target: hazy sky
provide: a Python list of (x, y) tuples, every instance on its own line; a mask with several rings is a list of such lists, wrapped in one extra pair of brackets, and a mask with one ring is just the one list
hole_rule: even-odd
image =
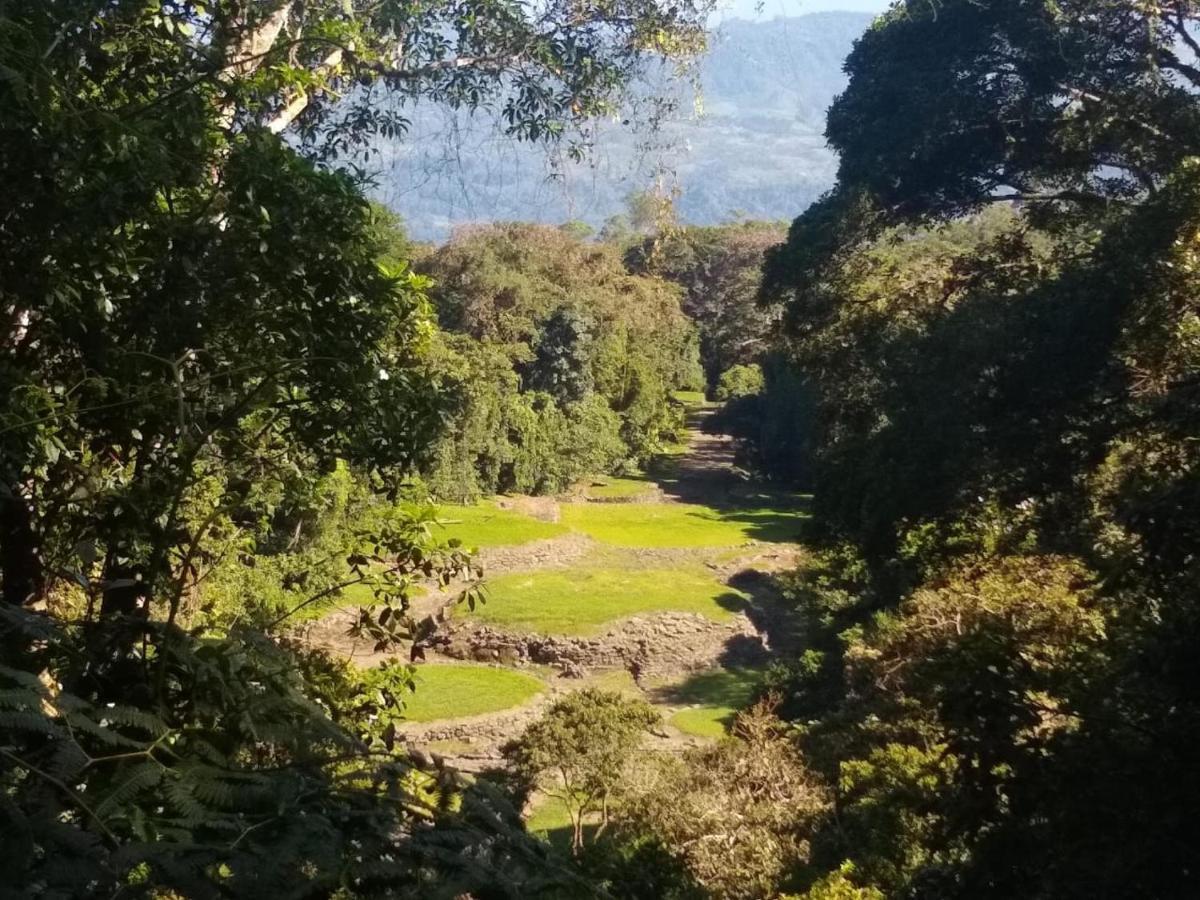
[(777, 15), (799, 15), (810, 12), (837, 10), (850, 10), (864, 12), (881, 12), (889, 6), (888, 0), (761, 0), (762, 10), (758, 11), (760, 0), (729, 0), (730, 7), (724, 16), (754, 19), (761, 18), (772, 18)]

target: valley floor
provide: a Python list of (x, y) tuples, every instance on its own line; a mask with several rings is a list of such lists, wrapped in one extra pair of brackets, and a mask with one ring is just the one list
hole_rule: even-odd
[[(643, 478), (596, 478), (557, 498), (502, 497), (468, 508), (446, 508), (447, 530), (478, 550), (487, 577), (488, 601), (471, 613), (452, 606), (452, 595), (431, 592), (414, 599), (414, 615), (441, 619), (417, 673), (417, 690), (407, 710), (406, 742), (465, 771), (483, 771), (501, 763), (500, 746), (517, 735), (561, 694), (593, 686), (641, 696), (662, 710), (663, 722), (653, 738), (658, 750), (678, 750), (720, 737), (736, 711), (752, 697), (761, 669), (790, 642), (774, 575), (795, 568), (802, 555), (798, 540), (808, 498), (767, 489), (748, 480), (735, 467), (732, 440), (703, 430), (712, 409), (693, 409), (686, 450), (658, 458)], [(310, 637), (366, 667), (387, 658), (346, 635), (354, 610), (333, 611), (311, 627)], [(551, 809), (535, 813), (533, 827), (549, 827), (556, 818)]]

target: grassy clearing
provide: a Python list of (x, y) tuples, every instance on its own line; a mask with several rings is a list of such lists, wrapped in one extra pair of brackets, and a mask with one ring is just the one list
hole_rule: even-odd
[[(572, 835), (572, 829), (570, 816), (563, 801), (555, 797), (542, 796), (536, 803), (525, 823), (527, 831), (539, 837), (555, 847), (561, 852), (566, 853), (570, 851)], [(598, 830), (600, 818), (598, 813), (590, 813), (585, 819), (585, 833), (590, 837)]]
[(794, 540), (805, 516), (800, 509), (774, 508), (751, 508), (723, 511), (704, 506), (687, 504), (626, 504), (568, 504), (561, 508), (561, 523), (599, 541), (621, 547), (674, 548), (735, 546), (753, 540), (783, 542)]
[(677, 401), (687, 406), (704, 407), (708, 405), (707, 399), (704, 393), (699, 391), (688, 391), (679, 390), (672, 392), (672, 397)]
[(685, 734), (716, 740), (726, 736), (733, 719), (734, 711), (719, 707), (699, 707), (679, 711), (669, 718), (669, 724)]
[(585, 487), (585, 494), (590, 498), (613, 501), (631, 499), (654, 492), (658, 486), (653, 482), (645, 478), (635, 478), (608, 477), (601, 479), (597, 479)]
[(437, 536), (445, 539), (458, 538), (466, 547), (485, 547), (513, 545), (560, 536), (568, 531), (565, 526), (539, 520), (512, 510), (502, 509), (490, 501), (471, 506), (444, 506), (438, 508), (438, 516), (442, 524), (434, 530)]
[(561, 829), (569, 829), (571, 825), (570, 816), (563, 801), (555, 797), (544, 796), (539, 799), (526, 820), (526, 828), (530, 833), (539, 834), (550, 834)]
[(760, 676), (758, 671), (742, 669), (738, 670), (719, 669), (695, 675), (678, 684), (659, 688), (656, 692), (658, 701), (674, 705), (695, 704), (692, 708), (681, 710), (671, 717), (670, 724), (686, 733), (708, 738), (719, 738), (725, 735), (737, 712), (746, 707), (753, 699), (758, 687)]
[(706, 570), (688, 568), (665, 570), (577, 569), (502, 576), (490, 581), (488, 602), (476, 609), (475, 616), (488, 623), (516, 630), (559, 635), (585, 635), (597, 633), (608, 623), (632, 615), (664, 611), (694, 612), (719, 621), (726, 620), (743, 607), (746, 596), (718, 582)]
[(527, 703), (544, 690), (545, 686), (540, 680), (524, 673), (496, 667), (468, 665), (439, 665), (422, 665), (416, 669), (416, 691), (407, 701), (405, 716), (409, 721), (422, 722), (476, 715), (516, 707)]

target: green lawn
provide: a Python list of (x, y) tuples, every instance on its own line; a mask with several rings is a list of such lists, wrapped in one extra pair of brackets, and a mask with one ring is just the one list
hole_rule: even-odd
[(715, 707), (697, 707), (697, 708), (681, 710), (669, 718), (669, 723), (683, 733), (705, 738), (719, 739), (727, 735), (735, 711), (727, 708)]
[(668, 704), (698, 704), (692, 708), (681, 710), (671, 717), (669, 723), (683, 732), (703, 737), (718, 738), (725, 735), (737, 712), (746, 707), (755, 695), (760, 676), (757, 671), (719, 669), (692, 676), (682, 683), (658, 689), (658, 699)]
[(715, 580), (706, 570), (695, 568), (663, 570), (577, 569), (502, 576), (488, 581), (488, 602), (476, 608), (474, 616), (488, 623), (521, 631), (563, 635), (584, 635), (597, 633), (608, 623), (632, 615), (665, 611), (694, 612), (719, 621), (728, 619), (745, 604), (746, 596)]
[(632, 478), (607, 477), (595, 479), (585, 487), (587, 497), (603, 500), (627, 500), (656, 491), (657, 486), (654, 482), (644, 478)]
[(433, 664), (416, 667), (416, 691), (406, 702), (405, 715), (409, 721), (423, 722), (481, 714), (523, 705), (544, 690), (545, 685), (538, 679), (524, 673), (502, 668), (479, 665), (450, 665)]
[(705, 407), (708, 402), (704, 392), (698, 391), (690, 391), (678, 390), (671, 393), (672, 397), (678, 402), (688, 406)]
[(704, 506), (685, 504), (615, 504), (566, 504), (561, 507), (561, 520), (564, 525), (588, 535), (601, 542), (624, 547), (674, 548), (735, 546), (753, 540), (784, 542), (794, 540), (805, 515), (800, 509), (777, 508), (752, 508), (723, 511)]
[(441, 527), (435, 528), (433, 533), (444, 539), (459, 538), (466, 547), (486, 547), (521, 544), (542, 539), (552, 538), (566, 533), (567, 528), (563, 525), (542, 521), (512, 510), (502, 509), (489, 501), (472, 506), (443, 506), (438, 508), (438, 516), (442, 523)]
[[(570, 852), (572, 836), (570, 816), (565, 805), (561, 799), (552, 797), (542, 796), (537, 801), (525, 823), (527, 831), (541, 838), (564, 853)], [(590, 839), (598, 829), (600, 820), (599, 814), (591, 811), (585, 818), (585, 839)]]
[(556, 797), (542, 796), (536, 803), (525, 822), (527, 831), (534, 834), (541, 833), (547, 834), (562, 830), (568, 830), (566, 837), (569, 842), (569, 831), (571, 824), (570, 816), (564, 802)]

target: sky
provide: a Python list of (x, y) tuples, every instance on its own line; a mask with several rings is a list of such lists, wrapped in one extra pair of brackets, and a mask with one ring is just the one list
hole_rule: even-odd
[(889, 0), (729, 0), (730, 7), (725, 14), (728, 17), (735, 17), (751, 19), (769, 19), (779, 15), (795, 16), (806, 13), (839, 10), (879, 13), (885, 10), (889, 5)]

